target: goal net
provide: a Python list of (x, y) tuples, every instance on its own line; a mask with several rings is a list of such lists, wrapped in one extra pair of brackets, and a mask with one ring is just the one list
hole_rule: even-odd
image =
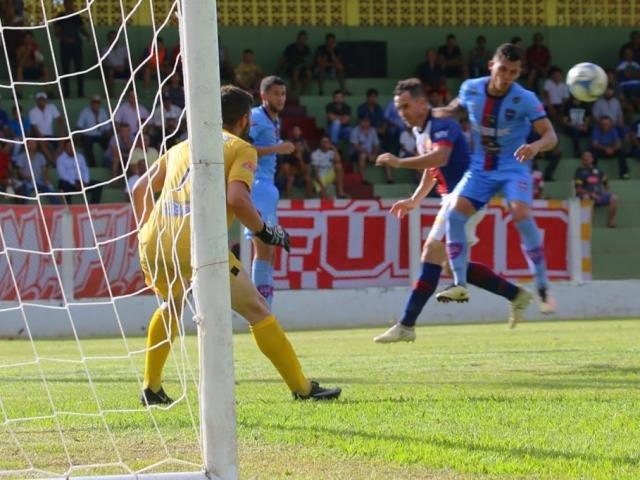
[[(20, 10), (20, 2), (3, 2), (0, 31), (4, 58), (0, 70), (0, 204), (0, 460), (0, 478), (31, 478), (109, 476), (145, 478), (172, 471), (171, 478), (201, 478), (211, 467), (201, 423), (199, 340), (190, 334), (197, 330), (192, 319), (199, 316), (198, 297), (185, 297), (186, 307), (174, 343), (167, 339), (152, 348), (171, 343), (171, 352), (163, 372), (163, 386), (175, 401), (172, 405), (147, 407), (141, 404), (147, 326), (150, 316), (163, 302), (144, 283), (137, 252), (137, 227), (131, 205), (131, 185), (171, 146), (187, 138), (189, 113), (185, 109), (185, 87), (189, 76), (179, 24), (184, 17), (184, 4), (164, 2), (161, 10), (152, 1), (43, 0), (27, 3), (27, 11)], [(216, 36), (215, 1), (188, 1), (208, 13), (209, 35)], [(211, 44), (205, 35), (201, 40), (208, 49), (210, 67), (197, 66), (208, 74), (217, 70), (217, 55), (211, 55)], [(220, 87), (215, 75), (209, 80), (209, 93)], [(177, 252), (165, 252), (154, 261), (162, 262)], [(109, 7), (109, 21), (104, 23), (104, 9)]]

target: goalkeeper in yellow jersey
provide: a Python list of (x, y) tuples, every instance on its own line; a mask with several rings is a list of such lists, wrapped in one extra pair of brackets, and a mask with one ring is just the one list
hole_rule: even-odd
[[(167, 150), (136, 183), (132, 192), (134, 212), (139, 226), (139, 253), (145, 280), (166, 302), (152, 314), (148, 331), (144, 378), (144, 389), (141, 398), (143, 405), (169, 404), (173, 401), (164, 391), (161, 384), (163, 367), (170, 351), (171, 343), (177, 333), (185, 298), (192, 277), (190, 238), (190, 159), (188, 142), (183, 142)], [(250, 124), (251, 95), (238, 87), (225, 86), (221, 89), (227, 222), (229, 226), (235, 217), (265, 243), (289, 249), (289, 235), (282, 227), (265, 225), (251, 201), (250, 192), (257, 160), (256, 148), (240, 138), (246, 135)], [(285, 333), (236, 257), (229, 251), (231, 303), (233, 309), (247, 320), (257, 346), (276, 368), (296, 399), (335, 399), (341, 394), (341, 388), (324, 388), (304, 375), (296, 354)], [(153, 197), (158, 191), (160, 195), (154, 206)]]

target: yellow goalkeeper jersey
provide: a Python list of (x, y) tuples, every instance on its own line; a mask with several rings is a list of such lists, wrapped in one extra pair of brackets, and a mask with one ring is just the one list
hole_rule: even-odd
[[(185, 141), (171, 148), (157, 160), (166, 173), (163, 188), (148, 220), (139, 232), (140, 249), (145, 249), (148, 257), (155, 258), (157, 253), (166, 258), (177, 254), (178, 261), (182, 266), (190, 263), (190, 202), (191, 192), (189, 143)], [(251, 188), (257, 163), (257, 152), (252, 145), (227, 131), (223, 131), (224, 168), (226, 185), (233, 181), (241, 181)], [(234, 219), (234, 213), (227, 208), (227, 227), (231, 225)], [(159, 246), (161, 251), (157, 252)]]

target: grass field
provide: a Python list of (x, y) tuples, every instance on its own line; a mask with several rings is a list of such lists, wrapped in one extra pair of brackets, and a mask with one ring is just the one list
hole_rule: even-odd
[[(513, 479), (639, 479), (640, 471), (640, 320), (614, 320), (606, 321), (563, 321), (525, 324), (510, 332), (502, 324), (419, 327), (416, 344), (374, 345), (370, 338), (383, 329), (291, 333), (306, 372), (323, 383), (343, 386), (343, 398), (333, 403), (293, 402), (275, 372), (257, 350), (249, 335), (235, 335), (238, 431), (241, 478), (278, 479)], [(90, 415), (98, 412), (81, 363), (55, 362), (80, 358), (74, 341), (37, 341), (39, 355), (53, 359), (41, 362), (65, 437), (66, 454), (54, 421), (46, 419), (12, 423), (9, 430), (6, 419), (37, 417), (52, 413), (37, 367), (27, 365), (9, 368), (1, 366), (34, 359), (27, 341), (0, 341), (0, 471), (24, 468), (26, 460), (53, 473), (67, 470), (66, 457), (77, 463), (118, 461), (103, 423), (108, 424), (123, 461), (138, 469), (169, 456), (181, 461), (199, 461), (193, 411), (198, 412), (192, 387), (187, 398), (166, 412), (154, 408), (151, 414), (137, 407), (137, 384), (131, 369), (142, 370), (142, 356), (127, 360), (87, 362), (103, 409), (130, 409), (125, 413), (106, 413), (103, 419)], [(84, 355), (109, 355), (123, 352), (123, 340), (83, 340)], [(165, 387), (170, 394), (180, 394), (175, 365), (169, 365)], [(143, 348), (143, 338), (130, 339), (129, 349)], [(196, 364), (196, 341), (188, 339), (192, 360)], [(86, 415), (66, 415), (65, 410)]]

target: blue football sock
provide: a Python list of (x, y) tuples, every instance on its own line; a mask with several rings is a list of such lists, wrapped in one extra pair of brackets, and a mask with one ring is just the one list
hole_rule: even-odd
[(419, 278), (415, 283), (406, 305), (404, 314), (400, 322), (402, 325), (412, 327), (414, 326), (418, 317), (428, 300), (436, 289), (442, 268), (440, 265), (429, 263), (422, 263), (422, 272)]
[(257, 289), (271, 307), (273, 297), (273, 267), (272, 263), (264, 260), (254, 259), (252, 266), (252, 280)]
[(547, 288), (548, 284), (545, 257), (540, 232), (537, 227), (533, 218), (529, 217), (519, 222), (515, 225), (519, 232), (530, 268), (534, 274), (537, 288)]
[(472, 284), (509, 300), (515, 299), (519, 291), (518, 287), (504, 278), (498, 275), (485, 265), (475, 262), (469, 262), (467, 273), (467, 281)]
[(451, 210), (449, 213), (446, 226), (447, 243), (446, 245), (447, 253), (454, 278), (454, 283), (457, 285), (466, 286), (468, 255), (468, 249), (465, 228), (468, 217), (462, 213), (456, 210)]

